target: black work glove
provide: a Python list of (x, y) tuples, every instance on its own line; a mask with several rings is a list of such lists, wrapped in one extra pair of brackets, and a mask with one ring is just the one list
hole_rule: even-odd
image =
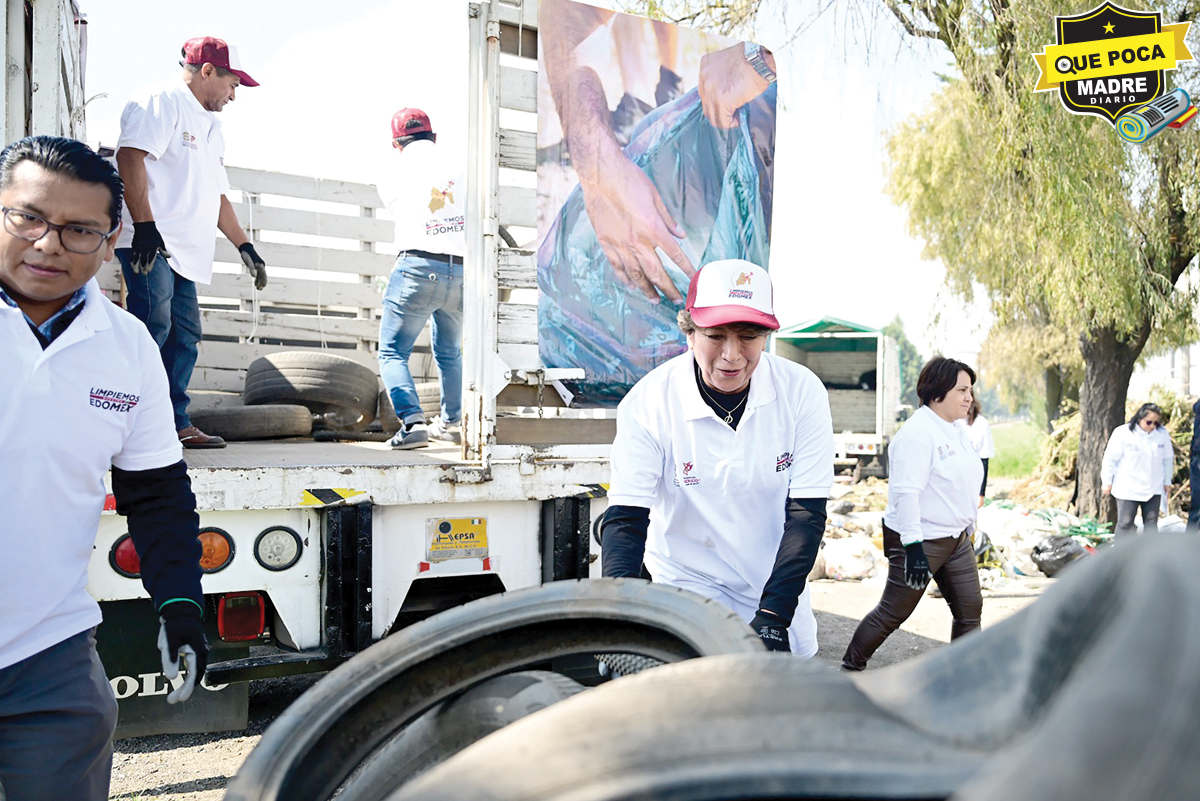
[(928, 585), (930, 578), (929, 564), (923, 548), (922, 542), (918, 541), (905, 546), (905, 582), (907, 586), (915, 590), (924, 590)]
[(760, 638), (768, 651), (791, 652), (787, 625), (783, 621), (771, 614), (760, 610), (751, 622), (750, 626)]
[(167, 604), (160, 611), (160, 629), (157, 643), (161, 653), (163, 672), (170, 681), (180, 675), (181, 663), (186, 674), (184, 681), (167, 696), (168, 703), (173, 704), (187, 700), (203, 676), (207, 665), (208, 647), (201, 621), (202, 613), (192, 602), (179, 601)]
[(162, 237), (158, 231), (154, 220), (144, 222), (134, 222), (134, 233), (132, 241), (131, 268), (136, 274), (149, 274), (153, 268), (157, 256), (160, 252), (165, 259), (170, 257)]
[(256, 289), (263, 290), (267, 284), (267, 275), (264, 262), (255, 249), (252, 243), (247, 242), (238, 247), (242, 259), (249, 273), (253, 276)]

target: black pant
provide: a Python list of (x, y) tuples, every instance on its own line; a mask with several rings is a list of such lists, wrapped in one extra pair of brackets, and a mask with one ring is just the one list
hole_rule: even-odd
[[(863, 670), (868, 660), (883, 643), (914, 611), (925, 591), (911, 589), (904, 581), (905, 552), (897, 532), (884, 525), (884, 550), (889, 562), (888, 577), (880, 603), (860, 622), (844, 655), (842, 666), (854, 670)], [(923, 546), (934, 580), (950, 608), (953, 616), (951, 638), (955, 639), (981, 626), (982, 598), (973, 546), (969, 534), (963, 533), (958, 536), (923, 541)]]
[(1191, 502), (1187, 525), (1187, 532), (1194, 534), (1200, 532), (1200, 493), (1198, 489), (1200, 485), (1200, 451), (1194, 450), (1190, 454), (1189, 472), (1191, 491)]
[(1118, 537), (1136, 533), (1136, 524), (1135, 519), (1138, 508), (1141, 508), (1143, 527), (1143, 533), (1150, 534), (1156, 534), (1158, 530), (1157, 523), (1161, 501), (1161, 495), (1155, 495), (1146, 501), (1136, 501), (1117, 498), (1117, 522), (1113, 535)]

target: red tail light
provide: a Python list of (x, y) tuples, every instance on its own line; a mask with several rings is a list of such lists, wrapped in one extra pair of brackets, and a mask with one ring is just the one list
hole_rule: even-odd
[(217, 622), (219, 635), (223, 641), (232, 642), (258, 639), (265, 631), (265, 600), (260, 592), (251, 591), (224, 594), (219, 596)]
[(110, 564), (116, 572), (129, 578), (140, 578), (140, 560), (129, 534), (124, 534), (113, 546), (110, 552)]

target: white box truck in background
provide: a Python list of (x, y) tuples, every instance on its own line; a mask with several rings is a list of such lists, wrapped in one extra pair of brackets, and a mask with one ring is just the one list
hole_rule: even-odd
[(903, 415), (898, 347), (896, 341), (879, 330), (832, 317), (824, 317), (779, 330), (772, 338), (771, 352), (808, 367), (820, 378), (828, 390), (835, 438), (837, 469), (852, 469), (855, 479), (867, 476), (887, 477), (887, 446)]

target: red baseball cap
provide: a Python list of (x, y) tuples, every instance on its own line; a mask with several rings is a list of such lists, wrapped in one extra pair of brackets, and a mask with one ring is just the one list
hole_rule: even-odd
[(184, 60), (182, 64), (200, 65), (210, 63), (217, 67), (226, 69), (239, 77), (241, 86), (255, 87), (260, 84), (242, 69), (236, 48), (227, 44), (224, 40), (210, 36), (193, 38), (185, 42), (182, 49)]
[(738, 259), (712, 261), (696, 272), (691, 279), (685, 306), (696, 326), (703, 328), (711, 328), (740, 322), (757, 324), (776, 331), (781, 327), (773, 312), (773, 289), (770, 277), (766, 270), (750, 262)]
[(416, 108), (405, 108), (396, 112), (393, 116), (391, 122), (392, 140), (420, 133), (434, 133), (428, 115), (423, 111)]

